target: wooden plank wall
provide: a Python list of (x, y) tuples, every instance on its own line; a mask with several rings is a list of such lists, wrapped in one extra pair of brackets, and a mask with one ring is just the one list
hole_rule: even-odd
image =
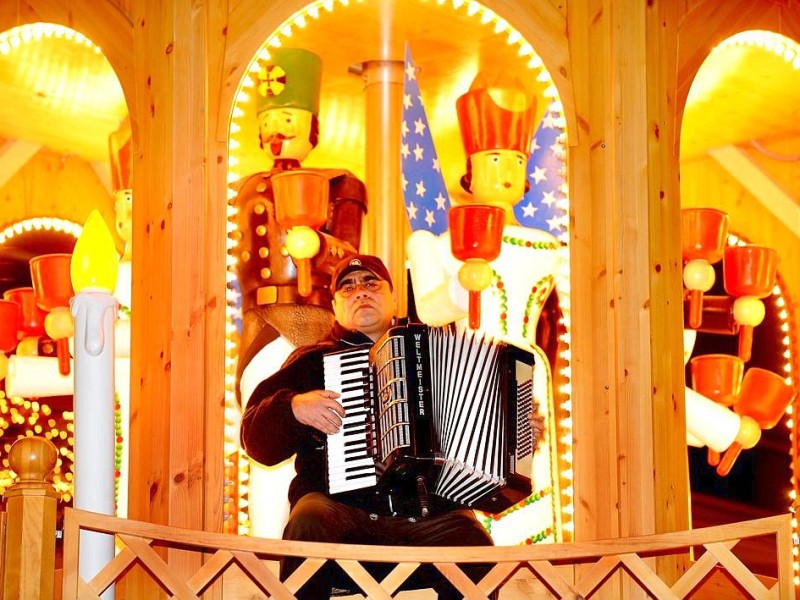
[(47, 150), (40, 150), (1, 188), (0, 201), (0, 229), (6, 224), (18, 222), (36, 217), (57, 217), (80, 225), (84, 223), (92, 209), (98, 209), (108, 224), (113, 227), (115, 216), (113, 199), (88, 163), (74, 157), (66, 157)]

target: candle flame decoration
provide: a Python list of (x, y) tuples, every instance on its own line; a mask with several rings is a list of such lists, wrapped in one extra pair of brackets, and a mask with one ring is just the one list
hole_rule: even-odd
[(97, 209), (91, 212), (77, 241), (73, 252), (70, 271), (73, 287), (76, 293), (88, 290), (106, 291), (111, 294), (116, 286), (119, 258), (111, 232)]

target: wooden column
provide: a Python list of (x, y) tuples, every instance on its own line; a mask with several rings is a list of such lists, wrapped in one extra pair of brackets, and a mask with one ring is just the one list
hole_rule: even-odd
[[(679, 231), (678, 164), (673, 145), (675, 62), (677, 51), (677, 20), (670, 0), (643, 3), (626, 0), (575, 0), (567, 6), (580, 142), (570, 153), (572, 211), (574, 215), (572, 257), (574, 390), (575, 528), (577, 540), (632, 536), (689, 528), (688, 464), (686, 455)], [(673, 563), (662, 568), (679, 570)]]
[[(209, 115), (218, 112), (210, 109), (208, 64), (218, 62), (218, 56), (209, 56), (209, 46), (217, 47), (224, 28), (224, 18), (214, 2), (157, 2), (133, 0), (132, 20), (135, 24), (134, 52), (138, 84), (131, 119), (137, 121), (137, 152), (134, 165), (133, 256), (133, 304), (136, 310), (132, 340), (131, 451), (129, 518), (173, 526), (220, 531), (222, 522), (223, 456), (223, 343), (212, 336), (221, 336), (224, 319), (224, 216), (225, 198), (209, 194)], [(170, 550), (169, 563), (187, 576), (200, 567), (195, 556)], [(141, 580), (127, 588), (132, 597), (154, 597), (155, 591)]]
[(407, 237), (407, 223), (401, 186), (400, 155), (403, 85), (403, 61), (395, 60), (366, 61), (363, 65), (363, 76), (365, 84), (366, 114), (366, 183), (369, 209), (366, 221), (367, 227), (365, 245), (366, 251), (379, 256), (386, 264), (392, 276), (397, 303), (398, 315), (403, 316), (407, 315), (407, 292), (405, 262), (405, 241)]
[(29, 437), (15, 441), (9, 453), (10, 468), (18, 475), (18, 481), (5, 492), (7, 523), (2, 570), (2, 597), (7, 599), (18, 598), (32, 598), (48, 599), (54, 596), (55, 543), (57, 494), (51, 482), (47, 480), (56, 464), (57, 450), (53, 443), (43, 438)]

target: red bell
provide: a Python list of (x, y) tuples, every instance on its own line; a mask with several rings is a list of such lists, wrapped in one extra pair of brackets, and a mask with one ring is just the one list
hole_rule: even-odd
[(681, 210), (681, 242), (684, 267), (684, 283), (690, 291), (689, 327), (696, 329), (702, 324), (703, 296), (714, 284), (715, 274), (711, 265), (723, 258), (728, 232), (728, 217), (726, 213), (715, 209), (705, 208), (689, 208)]
[[(68, 312), (70, 300), (74, 294), (70, 275), (71, 253), (38, 255), (30, 260), (30, 265), (35, 301), (40, 308), (53, 314)], [(59, 366), (59, 372), (63, 375), (68, 375), (70, 371), (70, 358), (68, 336), (59, 335), (55, 337)]]
[(490, 285), (492, 273), (488, 263), (498, 258), (501, 251), (503, 229), (505, 224), (505, 211), (500, 207), (485, 205), (470, 204), (451, 208), (448, 215), (451, 246), (451, 251), (456, 259), (464, 262), (459, 271), (459, 281), (463, 287), (469, 291), (469, 327), (473, 329), (480, 327), (480, 293)]
[(0, 300), (0, 352), (10, 352), (16, 347), (18, 340), (18, 334), (20, 318), (20, 306), (15, 302), (4, 300)]
[[(692, 387), (695, 391), (724, 406), (730, 407), (735, 403), (741, 390), (742, 379), (744, 371), (744, 363), (739, 357), (727, 354), (710, 354), (693, 357), (690, 362), (692, 381)], [(720, 459), (720, 454), (709, 447), (707, 458), (709, 466), (718, 466)]]
[(762, 322), (765, 314), (764, 304), (760, 299), (769, 295), (775, 284), (778, 259), (777, 253), (774, 249), (761, 246), (747, 245), (726, 247), (723, 262), (724, 286), (727, 293), (736, 297), (733, 309), (735, 321), (740, 324), (738, 355), (746, 362), (751, 356), (753, 328)]
[(36, 303), (34, 291), (33, 287), (21, 287), (8, 290), (3, 295), (4, 299), (16, 303), (20, 306), (21, 314), (19, 328), (19, 337), (39, 337), (44, 335), (44, 321), (47, 313), (39, 307)]

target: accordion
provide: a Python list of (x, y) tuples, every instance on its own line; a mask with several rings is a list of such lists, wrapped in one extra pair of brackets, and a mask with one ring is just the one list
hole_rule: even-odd
[(346, 350), (323, 355), (325, 388), (340, 393), (339, 400), (347, 411), (339, 433), (327, 437), (325, 450), (328, 491), (333, 494), (375, 486), (388, 486), (398, 479), (424, 479), (427, 489), (439, 496), (471, 508), (497, 514), (530, 494), (533, 442), (530, 418), (533, 402), (533, 355), (480, 333), (451, 326), (435, 328), (412, 324), (392, 328), (370, 348)]

